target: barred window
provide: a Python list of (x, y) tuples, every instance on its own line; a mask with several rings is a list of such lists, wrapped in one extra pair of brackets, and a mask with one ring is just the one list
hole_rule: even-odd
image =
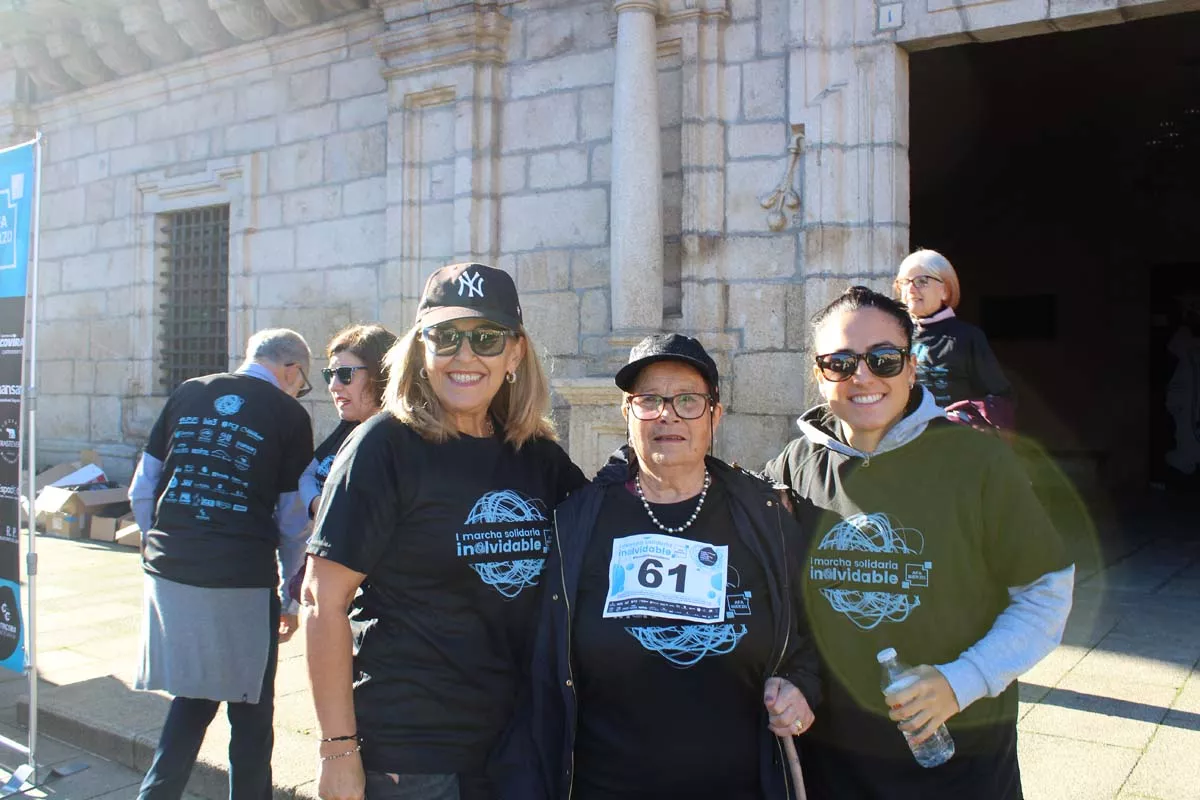
[(161, 372), (160, 383), (167, 392), (173, 391), (180, 383), (191, 378), (227, 370), (229, 362), (228, 319), (229, 233), (229, 205), (222, 205), (187, 210), (164, 215), (163, 237), (165, 269), (163, 274), (164, 301), (161, 306), (160, 364)]

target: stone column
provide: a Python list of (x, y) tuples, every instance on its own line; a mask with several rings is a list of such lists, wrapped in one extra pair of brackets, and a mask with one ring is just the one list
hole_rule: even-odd
[(610, 253), (612, 324), (614, 333), (630, 333), (661, 330), (663, 307), (662, 178), (659, 108), (657, 82), (656, 0), (614, 0), (617, 22), (613, 111), (610, 231)]

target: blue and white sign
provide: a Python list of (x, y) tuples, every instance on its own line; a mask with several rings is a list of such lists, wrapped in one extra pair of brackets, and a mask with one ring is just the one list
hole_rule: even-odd
[(32, 214), (34, 157), (33, 144), (0, 152), (0, 297), (25, 297), (26, 291)]
[(35, 145), (31, 143), (0, 152), (0, 385), (18, 390), (0, 393), (0, 666), (21, 673), (25, 668), (23, 614), (21, 603), (20, 550), (19, 538), (21, 526), (17, 489), (21, 465), (18, 458), (22, 429), (21, 401), (25, 352), (25, 323), (35, 187)]

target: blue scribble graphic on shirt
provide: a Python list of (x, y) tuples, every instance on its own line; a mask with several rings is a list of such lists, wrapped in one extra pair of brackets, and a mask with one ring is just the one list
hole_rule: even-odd
[(228, 416), (236, 414), (244, 404), (244, 398), (238, 395), (230, 394), (217, 398), (214, 402), (214, 407), (217, 412), (224, 416)]
[(544, 566), (544, 559), (525, 559), (506, 562), (474, 563), (470, 565), (483, 581), (507, 598), (517, 597), (526, 587), (535, 586)]
[[(537, 553), (541, 557), (523, 559), (470, 563), (471, 567), (485, 583), (506, 598), (516, 597), (526, 588), (536, 585), (544, 566), (545, 545), (541, 525), (537, 525), (536, 534), (539, 540), (534, 547), (530, 542), (535, 532), (529, 529), (497, 532), (498, 536), (477, 546), (483, 547), (493, 542), (509, 544), (513, 552)], [(523, 523), (546, 523), (546, 518), (542, 501), (524, 496), (512, 489), (486, 493), (477, 500), (464, 523), (468, 525)], [(459, 544), (459, 555), (479, 555), (474, 546)]]
[[(817, 549), (888, 554), (918, 555), (924, 550), (924, 539), (920, 531), (895, 525), (888, 515), (882, 513), (866, 514), (861, 513), (849, 516), (833, 527), (823, 538)], [(883, 622), (903, 622), (920, 603), (920, 596), (898, 593), (824, 588), (819, 591), (827, 600), (834, 611), (843, 614), (860, 629), (871, 630)]]
[(658, 653), (674, 665), (683, 668), (691, 667), (707, 656), (728, 654), (733, 651), (747, 631), (747, 625), (719, 624), (699, 624), (659, 627), (626, 627), (626, 631), (636, 639), (647, 650)]
[[(689, 668), (708, 656), (723, 655), (733, 652), (747, 631), (746, 624), (710, 623), (666, 626), (628, 627), (624, 629), (647, 650), (658, 653), (674, 665), (681, 668)], [(751, 591), (735, 593), (741, 586), (740, 572), (730, 564), (728, 570), (730, 579), (727, 585), (726, 608), (726, 618), (731, 619), (737, 616), (751, 616)], [(618, 579), (623, 585), (624, 571), (617, 567), (611, 577), (616, 590)]]
[(323, 488), (327, 480), (337, 454), (329, 454), (319, 463), (315, 471), (315, 477), (320, 488)]

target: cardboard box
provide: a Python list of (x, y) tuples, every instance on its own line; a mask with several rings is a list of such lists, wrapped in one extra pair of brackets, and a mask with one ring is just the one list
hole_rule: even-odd
[(48, 486), (67, 486), (107, 480), (100, 466), (100, 459), (94, 451), (83, 450), (79, 459), (54, 465), (39, 473), (35, 477), (35, 494)]
[(118, 516), (114, 516), (100, 513), (90, 514), (87, 538), (95, 541), (110, 542), (116, 542), (118, 531), (134, 522), (132, 514), (128, 513)]
[(115, 539), (116, 544), (141, 550), (141, 531), (137, 524), (135, 523), (124, 526), (117, 531)]
[(87, 534), (92, 514), (101, 513), (106, 509), (120, 514), (128, 512), (127, 488), (120, 487), (86, 490), (79, 490), (63, 487), (47, 486), (37, 497), (35, 506), (36, 522), (44, 527), (46, 531), (74, 538), (83, 538)]

